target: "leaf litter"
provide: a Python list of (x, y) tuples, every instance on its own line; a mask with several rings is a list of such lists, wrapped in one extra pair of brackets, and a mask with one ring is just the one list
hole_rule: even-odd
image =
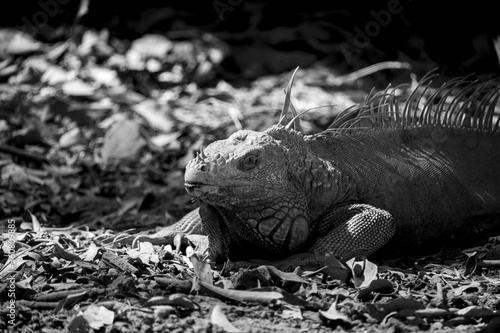
[[(145, 242), (124, 246), (118, 240), (123, 236), (171, 224), (194, 207), (183, 188), (182, 171), (186, 163), (202, 146), (242, 128), (261, 129), (277, 122), (284, 103), (300, 111), (326, 104), (332, 106), (303, 115), (302, 128), (307, 133), (326, 126), (338, 112), (359, 101), (365, 92), (332, 91), (328, 87), (351, 79), (336, 76), (323, 68), (314, 66), (297, 72), (293, 95), (282, 95), (291, 73), (261, 77), (246, 85), (236, 86), (217, 77), (222, 60), (228, 56), (228, 46), (214, 38), (203, 36), (191, 41), (169, 39), (161, 35), (147, 35), (128, 43), (112, 38), (107, 31), (82, 30), (79, 45), (73, 39), (52, 45), (42, 43), (19, 31), (0, 28), (0, 102), (2, 106), (0, 129), (0, 148), (2, 229), (0, 298), (3, 318), (7, 318), (8, 306), (15, 295), (16, 329), (27, 331), (63, 330), (69, 332), (113, 331), (260, 332), (303, 332), (358, 331), (362, 332), (413, 331), (449, 332), (495, 329), (500, 316), (499, 239), (494, 238), (484, 247), (464, 252), (448, 251), (435, 255), (376, 264), (354, 254), (349, 258), (325, 257), (325, 267), (315, 272), (283, 272), (271, 266), (241, 269), (237, 272), (217, 271), (203, 261), (204, 254), (192, 249), (185, 252)], [(1, 320), (0, 329), (7, 329), (7, 322)]]

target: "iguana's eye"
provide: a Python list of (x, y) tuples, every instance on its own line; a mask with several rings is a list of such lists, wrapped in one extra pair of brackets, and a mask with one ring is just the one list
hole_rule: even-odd
[(241, 169), (245, 170), (249, 170), (253, 168), (257, 165), (258, 161), (258, 156), (256, 155), (250, 155), (243, 159), (243, 160), (239, 165)]

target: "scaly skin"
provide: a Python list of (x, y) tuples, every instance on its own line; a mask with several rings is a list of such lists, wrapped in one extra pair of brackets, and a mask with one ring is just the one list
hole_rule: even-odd
[[(444, 246), (448, 241), (474, 237), (487, 231), (500, 232), (500, 132), (492, 112), (498, 98), (498, 91), (494, 90), (479, 103), (471, 103), (469, 110), (462, 107), (468, 100), (464, 91), (447, 111), (442, 102), (426, 104), (420, 118), (412, 111), (411, 96), (405, 105), (412, 112), (392, 117), (390, 126), (376, 117), (388, 110), (378, 106), (369, 119), (377, 125), (367, 130), (338, 131), (306, 136), (287, 127), (276, 125), (263, 132), (238, 131), (227, 139), (212, 143), (186, 167), (185, 188), (200, 204), (200, 220), (191, 216), (190, 223), (201, 225), (209, 240), (213, 260), (250, 261), (257, 259), (289, 268), (299, 265), (310, 267), (320, 266), (327, 252), (341, 256), (353, 250), (364, 249), (367, 255), (380, 249), (390, 251), (392, 255), (422, 252), (430, 246)], [(378, 98), (394, 107), (394, 101), (383, 95)], [(473, 91), (488, 92), (487, 86)], [(364, 106), (370, 110), (371, 103)], [(446, 96), (451, 90), (444, 90)]]
[[(204, 156), (199, 156), (188, 165), (185, 176), (187, 191), (201, 202), (200, 215), (212, 246), (211, 253), (215, 260), (229, 258), (234, 261), (256, 258), (279, 259), (295, 253), (310, 253), (309, 261), (317, 262), (328, 252), (340, 255), (364, 247), (368, 255), (377, 250), (392, 238), (388, 246), (403, 253), (415, 252), (437, 241), (444, 245), (446, 238), (460, 236), (467, 228), (470, 220), (490, 214), (500, 216), (500, 178), (496, 174), (500, 167), (500, 156), (494, 149), (500, 145), (500, 135), (463, 130), (453, 131), (440, 127), (412, 129), (403, 134), (399, 130), (362, 132), (355, 135), (319, 138), (310, 138), (282, 127), (272, 127), (264, 133), (241, 131), (228, 138), (208, 146)], [(419, 138), (431, 137), (433, 131), (441, 135), (432, 144)], [(487, 161), (487, 165), (480, 174), (468, 171), (480, 168), (477, 161)], [(459, 145), (464, 141), (470, 140), (471, 145)]]

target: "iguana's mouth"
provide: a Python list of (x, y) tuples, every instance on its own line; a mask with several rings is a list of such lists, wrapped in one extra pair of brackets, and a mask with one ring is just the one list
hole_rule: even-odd
[(188, 193), (192, 195), (195, 191), (199, 191), (206, 187), (210, 186), (210, 185), (200, 182), (185, 182), (184, 185)]
[(186, 189), (191, 189), (197, 187), (199, 187), (208, 185), (209, 184), (205, 184), (200, 182), (185, 182), (184, 185)]
[(211, 194), (220, 195), (224, 195), (226, 190), (224, 187), (222, 187), (215, 185), (198, 182), (185, 182), (185, 186), (187, 193), (195, 197), (202, 198), (203, 198)]

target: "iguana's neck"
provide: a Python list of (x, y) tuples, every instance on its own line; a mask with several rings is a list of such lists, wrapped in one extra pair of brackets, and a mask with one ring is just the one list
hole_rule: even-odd
[(346, 172), (332, 161), (328, 161), (313, 155), (306, 157), (306, 167), (300, 178), (300, 182), (310, 205), (309, 210), (311, 214), (310, 219), (313, 220), (319, 216), (329, 207), (335, 202), (345, 203), (357, 201), (356, 192), (357, 194), (356, 185), (358, 183), (353, 180), (351, 175)]

